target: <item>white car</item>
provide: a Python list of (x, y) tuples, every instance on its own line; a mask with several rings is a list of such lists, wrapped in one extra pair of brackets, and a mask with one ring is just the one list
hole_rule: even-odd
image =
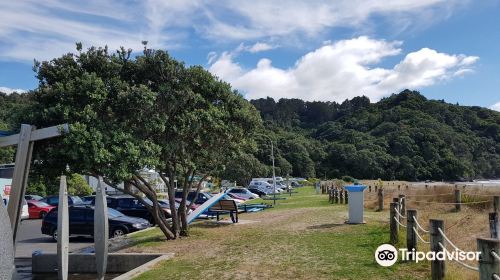
[(252, 199), (259, 198), (259, 196), (258, 195), (251, 192), (248, 189), (244, 188), (232, 188), (227, 191), (227, 193), (233, 194), (245, 199)]
[(21, 215), (21, 220), (25, 220), (29, 219), (29, 213), (27, 201), (23, 198), (23, 202)]
[[(267, 194), (273, 194), (274, 192), (274, 187), (266, 181), (258, 181), (252, 180), (250, 184), (249, 185), (248, 189), (254, 189), (258, 190)], [(281, 189), (277, 187), (276, 188), (276, 193), (279, 193)]]
[[(29, 219), (29, 213), (27, 201), (23, 198), (22, 204), (23, 203), (21, 210), (21, 220), (24, 220)], [(3, 197), (2, 199), (5, 206), (7, 206), (9, 202), (9, 197)]]

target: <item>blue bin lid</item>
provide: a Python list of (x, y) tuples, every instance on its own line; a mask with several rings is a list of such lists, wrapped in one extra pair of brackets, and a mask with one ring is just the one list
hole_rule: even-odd
[(344, 186), (345, 189), (350, 192), (363, 192), (364, 190), (367, 186), (361, 185), (350, 185), (348, 186)]

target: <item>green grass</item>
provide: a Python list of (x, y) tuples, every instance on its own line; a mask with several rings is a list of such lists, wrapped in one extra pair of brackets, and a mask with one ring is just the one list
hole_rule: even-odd
[(264, 279), (268, 278), (279, 279), (427, 279), (430, 270), (428, 263), (399, 263), (389, 268), (384, 268), (377, 265), (374, 259), (374, 251), (380, 244), (389, 242), (389, 227), (384, 218), (388, 213), (368, 212), (366, 216), (368, 223), (364, 225), (347, 225), (342, 223), (346, 212), (346, 205), (328, 205), (328, 197), (324, 195), (316, 195), (311, 187), (298, 188), (299, 193), (286, 200), (277, 201), (277, 207), (260, 213), (241, 215), (241, 219), (252, 220), (260, 220), (260, 222), (248, 225), (222, 226), (207, 226), (203, 222), (192, 225), (191, 236), (187, 239), (165, 242), (158, 230), (148, 232), (134, 236), (138, 243), (136, 249), (140, 251), (176, 252), (176, 256), (172, 259), (161, 263), (151, 270), (135, 279), (196, 279), (202, 278), (231, 279)]

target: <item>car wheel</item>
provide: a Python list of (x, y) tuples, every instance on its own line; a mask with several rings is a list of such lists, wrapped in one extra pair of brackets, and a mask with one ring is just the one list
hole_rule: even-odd
[(52, 235), (51, 233), (52, 238), (56, 243), (58, 239), (58, 233), (57, 228), (54, 228), (52, 231)]
[(111, 236), (113, 238), (119, 237), (124, 235), (128, 232), (123, 228), (119, 227), (120, 228), (116, 228), (112, 231)]
[(42, 220), (46, 215), (47, 213), (45, 211), (41, 211), (39, 215), (41, 216), (39, 216)]

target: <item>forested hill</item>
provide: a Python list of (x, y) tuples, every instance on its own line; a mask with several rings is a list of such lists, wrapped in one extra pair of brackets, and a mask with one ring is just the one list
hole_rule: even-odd
[[(277, 102), (270, 98), (250, 101), (260, 112), (266, 129), (265, 134), (275, 140), (277, 144), (275, 151), (277, 174), (305, 177), (336, 178), (346, 175), (364, 179), (449, 180), (480, 178), (500, 178), (500, 113), (481, 107), (469, 107), (449, 104), (442, 101), (428, 100), (417, 92), (405, 91), (372, 104), (367, 97), (357, 97), (339, 104), (332, 102), (307, 102), (297, 99), (281, 99)], [(243, 154), (229, 163), (222, 177), (243, 183), (253, 177), (271, 175), (270, 147), (268, 138), (255, 133), (247, 137), (254, 137), (257, 142), (256, 149)], [(15, 130), (29, 112), (32, 101), (29, 94), (15, 94), (7, 95), (0, 92), (0, 129)], [(0, 149), (0, 162), (10, 162), (13, 157), (13, 150)]]
[[(500, 113), (481, 107), (471, 107), (448, 104), (443, 101), (429, 100), (417, 92), (407, 90), (372, 104), (367, 97), (357, 97), (339, 104), (334, 102), (307, 102), (297, 99), (281, 99), (277, 102), (271, 98), (250, 101), (260, 112), (267, 130), (278, 139), (278, 159), (285, 172), (288, 165), (292, 174), (299, 176), (336, 177), (348, 175), (358, 178), (370, 178), (420, 180), (428, 179), (439, 180), (451, 180), (477, 178), (500, 178)], [(262, 154), (256, 154), (257, 158), (263, 158)]]

